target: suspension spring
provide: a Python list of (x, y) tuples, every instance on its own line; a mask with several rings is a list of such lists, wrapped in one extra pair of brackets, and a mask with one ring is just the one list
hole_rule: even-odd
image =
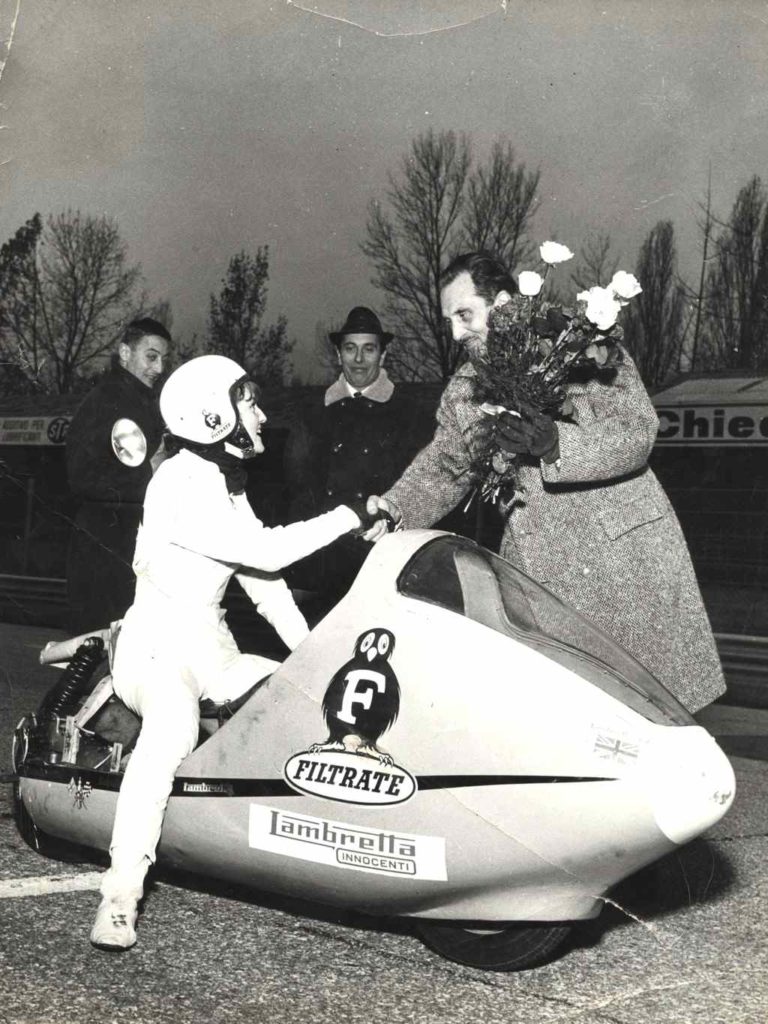
[(60, 679), (44, 698), (39, 708), (38, 717), (40, 721), (45, 721), (56, 715), (61, 716), (65, 710), (72, 707), (77, 699), (84, 691), (104, 653), (104, 644), (101, 637), (93, 636), (86, 639), (77, 650), (64, 670)]

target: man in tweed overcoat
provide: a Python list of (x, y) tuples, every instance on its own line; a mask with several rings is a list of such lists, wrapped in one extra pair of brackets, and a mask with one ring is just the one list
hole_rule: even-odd
[[(715, 700), (725, 689), (719, 658), (684, 536), (667, 496), (647, 463), (659, 427), (655, 410), (627, 352), (609, 384), (598, 380), (569, 385), (568, 394), (577, 410), (578, 422), (553, 421), (546, 417), (523, 418), (512, 446), (520, 453), (519, 494), (506, 520), (500, 553), (604, 629), (643, 664), (692, 712)], [(439, 406), (435, 436), (379, 502), (408, 528), (429, 527), (449, 512), (473, 486), (468, 438), (482, 414), (473, 396), (473, 355), (483, 354), (489, 309), (508, 301), (517, 288), (500, 263), (478, 253), (456, 258), (442, 277), (442, 312), (450, 320), (455, 338), (463, 342), (471, 359), (450, 379)]]

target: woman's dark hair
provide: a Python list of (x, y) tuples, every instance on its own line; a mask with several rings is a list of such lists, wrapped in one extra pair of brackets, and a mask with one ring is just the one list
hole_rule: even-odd
[(140, 342), (142, 338), (149, 336), (159, 336), (171, 344), (172, 340), (170, 333), (162, 323), (150, 317), (144, 317), (130, 322), (125, 329), (121, 342), (133, 348)]
[(440, 278), (440, 288), (444, 288), (464, 272), (469, 273), (477, 293), (489, 303), (493, 302), (499, 291), (506, 291), (511, 295), (518, 293), (518, 286), (504, 265), (490, 253), (481, 251), (462, 254), (454, 258), (442, 272)]

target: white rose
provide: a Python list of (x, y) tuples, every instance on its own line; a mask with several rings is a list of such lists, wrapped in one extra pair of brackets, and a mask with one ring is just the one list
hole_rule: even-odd
[(614, 296), (612, 289), (595, 286), (577, 295), (577, 299), (586, 303), (585, 315), (599, 330), (607, 331), (614, 325), (621, 309), (621, 304)]
[(523, 271), (518, 276), (518, 284), (521, 295), (530, 297), (538, 295), (543, 284), (543, 277), (534, 271)]
[(574, 254), (566, 246), (556, 242), (551, 241), (547, 241), (541, 245), (539, 250), (541, 258), (546, 264), (555, 265), (573, 258)]
[(621, 300), (628, 300), (639, 294), (643, 290), (635, 276), (629, 273), (622, 271), (617, 271), (614, 275), (608, 287)]

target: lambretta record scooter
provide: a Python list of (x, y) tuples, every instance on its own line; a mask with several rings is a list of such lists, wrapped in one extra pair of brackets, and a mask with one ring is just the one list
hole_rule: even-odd
[[(533, 966), (552, 956), (573, 923), (598, 915), (604, 893), (622, 879), (705, 831), (725, 814), (734, 798), (734, 771), (714, 740), (645, 669), (600, 630), (510, 564), (466, 539), (427, 530), (392, 534), (375, 546), (349, 594), (282, 663), (235, 705), (203, 709), (200, 744), (179, 768), (157, 851), (161, 864), (368, 914), (409, 917), (428, 946), (459, 963), (508, 971)], [(84, 682), (101, 654), (99, 637), (80, 645), (53, 645), (42, 659), (72, 658), (39, 710), (19, 723), (14, 744), (18, 817), (28, 836), (38, 843), (50, 836), (107, 851), (117, 795), (132, 738), (103, 723), (114, 703), (108, 679)]]

